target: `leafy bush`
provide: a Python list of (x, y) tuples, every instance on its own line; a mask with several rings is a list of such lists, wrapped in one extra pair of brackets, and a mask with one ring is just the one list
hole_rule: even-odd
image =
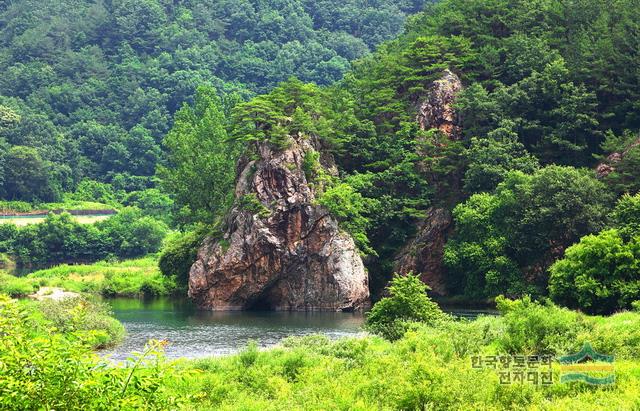
[(590, 235), (582, 238), (579, 243), (568, 248), (563, 259), (556, 262), (550, 269), (551, 273), (549, 288), (550, 295), (557, 302), (572, 308), (579, 308), (591, 313), (610, 313), (618, 309), (630, 308), (632, 302), (640, 298), (640, 243), (637, 238), (625, 243), (618, 230), (613, 229), (604, 231), (597, 235)]
[(390, 340), (396, 340), (402, 337), (410, 327), (412, 323), (425, 323), (429, 325), (434, 325), (448, 318), (440, 309), (427, 295), (428, 287), (420, 280), (419, 276), (410, 273), (405, 276), (395, 274), (388, 288), (389, 297), (385, 297), (376, 303), (366, 317), (366, 326), (368, 330)]
[(102, 222), (97, 223), (96, 226), (104, 235), (107, 243), (107, 250), (114, 255), (125, 258), (133, 258), (156, 252), (160, 249), (163, 240), (168, 231), (166, 224), (153, 218), (148, 216), (144, 216), (140, 210), (136, 208), (125, 208), (116, 215)]
[(177, 233), (168, 237), (165, 242), (159, 260), (159, 267), (162, 273), (166, 276), (175, 276), (179, 285), (186, 286), (188, 282), (189, 272), (192, 265), (195, 262), (198, 250), (203, 240), (205, 233), (201, 230), (197, 229), (184, 233)]
[(250, 193), (244, 195), (237, 200), (237, 204), (240, 209), (247, 211), (255, 215), (257, 214), (260, 218), (266, 218), (272, 213), (257, 197), (255, 193)]
[(345, 183), (339, 183), (337, 185), (327, 188), (318, 199), (318, 203), (326, 207), (333, 216), (337, 218), (341, 225), (353, 238), (356, 244), (363, 253), (376, 255), (375, 251), (371, 248), (367, 234), (367, 229), (370, 225), (370, 221), (366, 216), (370, 210), (375, 201), (364, 197), (350, 185)]
[(102, 348), (119, 343), (123, 339), (125, 332), (123, 325), (113, 317), (108, 305), (83, 296), (78, 296), (57, 301), (52, 299), (45, 299), (37, 304), (37, 308), (48, 322), (59, 332), (64, 334), (80, 332), (86, 333), (88, 342), (95, 348)]
[(496, 298), (497, 305), (502, 314), (502, 319), (505, 325), (504, 332), (497, 336), (497, 342), (503, 351), (513, 354), (556, 354), (580, 350), (578, 337), (587, 334), (593, 330), (593, 323), (585, 316), (577, 312), (555, 306), (549, 303), (542, 304), (531, 300), (528, 295), (519, 300), (511, 300), (501, 297)]
[[(26, 410), (49, 409), (81, 410), (156, 409), (175, 409), (178, 405), (177, 399), (167, 394), (166, 382), (171, 378), (176, 378), (176, 371), (169, 372), (162, 360), (162, 345), (153, 341), (142, 354), (133, 357), (130, 362), (114, 367), (92, 354), (86, 338), (76, 332), (62, 333), (51, 327), (39, 329), (26, 310), (14, 301), (0, 295), (0, 333), (3, 337), (0, 349), (0, 408), (8, 410)], [(144, 367), (139, 366), (143, 360), (147, 362)], [(66, 315), (57, 309), (57, 314)]]
[(453, 290), (471, 297), (494, 297), (500, 294), (516, 297), (526, 294), (543, 295), (547, 287), (549, 265), (560, 257), (563, 250), (578, 241), (583, 236), (600, 230), (605, 227), (611, 197), (604, 184), (585, 171), (569, 167), (547, 166), (530, 175), (517, 171), (508, 172), (493, 194), (485, 193), (475, 194), (469, 200), (456, 206), (453, 212), (456, 228), (454, 235), (446, 245), (445, 260)]
[(126, 206), (135, 207), (141, 210), (143, 214), (154, 218), (169, 224), (172, 222), (172, 213), (174, 204), (171, 198), (157, 189), (153, 188), (142, 191), (137, 191), (129, 193), (126, 197), (123, 202)]
[(39, 288), (37, 282), (34, 281), (16, 277), (15, 276), (3, 273), (0, 272), (0, 292), (4, 293), (14, 298), (23, 297), (33, 293)]
[(41, 287), (58, 287), (69, 291), (93, 293), (105, 296), (122, 296), (135, 297), (143, 295), (165, 296), (174, 293), (177, 289), (175, 276), (165, 276), (158, 270), (156, 257), (148, 257), (142, 259), (117, 262), (100, 262), (89, 265), (62, 265), (32, 273), (21, 278), (0, 273), (0, 292), (6, 293), (15, 297), (23, 296), (35, 292)]
[(17, 228), (12, 225), (0, 224), (0, 251), (15, 257), (17, 263), (22, 265), (39, 264), (51, 264), (67, 262), (89, 262), (101, 260), (111, 255), (123, 258), (138, 257), (158, 251), (168, 230), (166, 224), (143, 214), (138, 208), (125, 208), (116, 215), (108, 219), (91, 225), (77, 223), (68, 212), (57, 215), (50, 213), (43, 223)]
[(626, 194), (620, 198), (612, 214), (612, 218), (616, 228), (619, 230), (620, 234), (626, 242), (635, 237), (640, 237), (640, 193), (633, 196)]

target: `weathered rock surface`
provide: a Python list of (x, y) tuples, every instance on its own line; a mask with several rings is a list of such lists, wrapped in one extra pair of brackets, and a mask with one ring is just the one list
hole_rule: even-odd
[(416, 120), (422, 130), (437, 129), (441, 131), (452, 140), (456, 140), (461, 138), (461, 129), (459, 116), (453, 106), (458, 94), (462, 89), (462, 83), (459, 77), (454, 73), (447, 69), (444, 72), (441, 78), (433, 82), (429, 89), (428, 96), (419, 107)]
[(633, 149), (640, 146), (640, 138), (639, 138), (628, 146), (624, 151), (620, 152), (615, 152), (611, 154), (607, 157), (605, 161), (599, 164), (596, 169), (596, 174), (598, 178), (603, 178), (615, 171), (616, 164), (623, 160), (626, 155)]
[[(316, 193), (306, 177), (302, 167), (305, 156), (312, 151), (322, 152), (320, 145), (316, 140), (293, 136), (290, 147), (284, 150), (276, 150), (265, 142), (255, 143), (256, 160), (243, 159), (239, 162), (235, 196), (236, 204), (227, 219), (227, 227), (222, 240), (207, 239), (198, 254), (197, 260), (191, 268), (189, 280), (189, 294), (201, 308), (213, 310), (238, 310), (256, 308), (282, 310), (355, 310), (365, 308), (369, 301), (368, 277), (353, 239), (339, 229), (337, 221), (322, 207), (315, 203)], [(328, 172), (336, 172), (331, 156), (323, 155), (320, 160), (321, 166)], [(250, 198), (262, 211), (240, 205)]]
[[(427, 212), (426, 218), (418, 223), (417, 234), (397, 255), (394, 266), (396, 272), (404, 274), (411, 272), (419, 274), (423, 282), (430, 286), (434, 294), (443, 295), (447, 293), (443, 263), (444, 247), (453, 224), (451, 214), (445, 207), (432, 207)], [(454, 104), (457, 96), (463, 87), (461, 81), (458, 76), (449, 70), (445, 70), (441, 78), (433, 82), (425, 99), (419, 107), (416, 120), (422, 130), (438, 129), (450, 140), (460, 140), (462, 131), (460, 117), (454, 108)], [(428, 155), (428, 153), (418, 153), (422, 155)], [(431, 182), (437, 187), (437, 182)], [(444, 192), (438, 195), (444, 196)]]
[(411, 272), (419, 274), (422, 281), (431, 287), (433, 294), (443, 295), (447, 294), (446, 284), (443, 273), (443, 261), (444, 249), (452, 224), (452, 218), (449, 211), (441, 208), (430, 208), (427, 212), (427, 217), (419, 223), (417, 236), (411, 241), (399, 252), (395, 262), (395, 271), (404, 274)]

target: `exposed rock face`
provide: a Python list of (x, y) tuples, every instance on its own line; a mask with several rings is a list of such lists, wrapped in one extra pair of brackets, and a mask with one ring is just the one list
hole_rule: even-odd
[[(284, 150), (275, 150), (266, 142), (256, 143), (257, 160), (244, 159), (239, 162), (236, 189), (236, 205), (253, 201), (254, 207), (235, 205), (227, 219), (227, 228), (222, 241), (207, 239), (198, 254), (197, 260), (191, 268), (189, 280), (189, 294), (201, 308), (215, 310), (236, 310), (256, 308), (282, 310), (355, 310), (365, 308), (369, 300), (368, 277), (358, 251), (351, 236), (339, 230), (337, 221), (322, 207), (314, 203), (316, 193), (307, 180), (302, 166), (305, 156), (314, 150), (321, 152), (320, 144), (312, 139), (294, 137), (290, 147)], [(324, 155), (319, 162), (329, 172), (336, 172), (331, 157)]]
[(623, 160), (626, 155), (633, 149), (640, 146), (640, 137), (636, 141), (631, 144), (622, 152), (615, 152), (609, 155), (605, 161), (597, 166), (596, 170), (596, 174), (598, 178), (603, 178), (607, 176), (611, 173), (615, 171), (616, 164)]
[[(423, 282), (430, 286), (434, 294), (447, 295), (446, 283), (444, 279), (443, 261), (444, 249), (452, 224), (452, 215), (446, 208), (432, 207), (427, 212), (426, 218), (420, 222), (417, 228), (417, 235), (401, 250), (396, 259), (394, 266), (396, 272), (405, 274), (411, 271), (420, 275)], [(450, 140), (457, 140), (461, 138), (461, 124), (459, 116), (454, 109), (454, 105), (457, 95), (462, 89), (462, 83), (458, 76), (449, 70), (445, 70), (441, 78), (433, 82), (425, 99), (419, 107), (416, 120), (422, 130), (438, 129)], [(429, 153), (419, 153), (425, 156)], [(437, 182), (432, 182), (437, 186)]]
[(443, 274), (443, 259), (444, 249), (452, 223), (452, 218), (449, 211), (441, 208), (429, 208), (426, 219), (420, 222), (417, 236), (402, 249), (395, 260), (395, 271), (405, 274), (411, 272), (419, 274), (422, 281), (431, 287), (433, 294), (447, 295), (446, 285)]
[(461, 137), (460, 119), (453, 106), (458, 93), (462, 90), (462, 84), (460, 78), (455, 74), (447, 69), (439, 80), (434, 81), (431, 86), (427, 97), (419, 107), (416, 119), (422, 130), (437, 129), (443, 132), (449, 139), (456, 140)]

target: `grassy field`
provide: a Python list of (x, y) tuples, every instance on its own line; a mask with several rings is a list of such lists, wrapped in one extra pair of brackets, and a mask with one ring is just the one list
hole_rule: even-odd
[[(32, 224), (36, 224), (44, 222), (47, 216), (18, 216), (16, 217), (0, 217), (0, 224), (14, 224), (20, 227)], [(82, 224), (91, 224), (95, 223), (99, 221), (103, 221), (113, 216), (111, 215), (89, 215), (87, 216), (73, 216), (72, 218), (78, 222)]]
[(175, 291), (176, 287), (174, 279), (165, 277), (158, 269), (156, 256), (149, 256), (144, 258), (119, 262), (101, 262), (83, 265), (61, 265), (48, 269), (38, 271), (23, 277), (17, 277), (7, 274), (0, 274), (0, 291), (14, 297), (23, 296), (33, 293), (42, 287), (58, 287), (69, 291), (93, 293), (109, 296), (166, 295)]

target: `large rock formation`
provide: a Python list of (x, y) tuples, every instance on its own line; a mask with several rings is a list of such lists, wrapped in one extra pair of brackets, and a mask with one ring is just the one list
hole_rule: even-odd
[[(287, 150), (275, 149), (267, 142), (255, 143), (254, 161), (244, 158), (239, 162), (235, 196), (236, 204), (227, 219), (227, 228), (222, 239), (207, 239), (198, 254), (197, 260), (191, 268), (189, 279), (189, 294), (201, 308), (215, 310), (267, 309), (284, 310), (353, 310), (365, 308), (369, 301), (368, 277), (358, 251), (351, 237), (339, 229), (337, 221), (322, 207), (315, 203), (316, 194), (303, 169), (304, 157), (315, 151), (322, 152), (319, 142), (311, 138), (293, 137)], [(332, 157), (321, 154), (320, 165), (327, 172), (335, 172)]]
[(454, 73), (447, 69), (440, 78), (431, 84), (427, 97), (419, 107), (416, 118), (421, 130), (438, 129), (450, 139), (455, 140), (461, 138), (461, 133), (460, 120), (458, 114), (453, 106), (457, 95), (462, 89), (462, 83), (459, 77)]
[[(443, 265), (444, 248), (452, 225), (452, 215), (445, 207), (432, 207), (427, 212), (427, 216), (417, 225), (417, 235), (397, 254), (394, 266), (396, 272), (405, 274), (409, 272), (419, 274), (423, 282), (430, 286), (434, 294), (447, 295), (446, 283), (444, 278)], [(442, 132), (448, 140), (457, 140), (461, 138), (461, 124), (460, 119), (454, 108), (455, 99), (462, 88), (462, 84), (458, 76), (449, 70), (445, 70), (441, 78), (435, 81), (430, 85), (428, 94), (419, 107), (416, 120), (422, 130), (436, 129)], [(422, 155), (429, 155), (429, 153), (418, 153)], [(437, 182), (433, 182), (437, 187)]]
[(452, 222), (450, 211), (440, 208), (430, 208), (425, 219), (419, 223), (417, 234), (398, 254), (395, 263), (395, 271), (404, 274), (412, 272), (420, 275), (421, 280), (429, 286), (434, 294), (446, 295), (447, 291), (443, 273), (443, 262), (444, 248)]

